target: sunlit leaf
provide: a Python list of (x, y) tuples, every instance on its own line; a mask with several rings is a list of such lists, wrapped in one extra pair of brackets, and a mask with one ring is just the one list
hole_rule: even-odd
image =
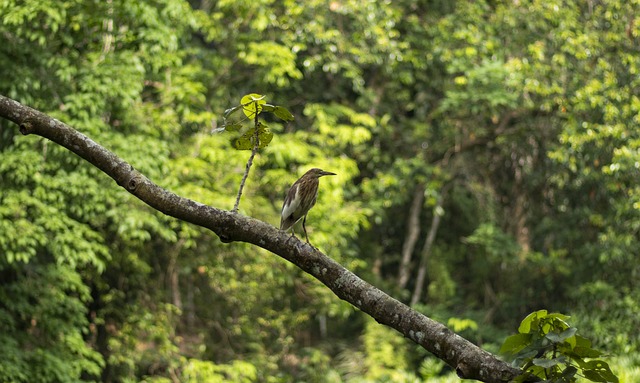
[(260, 114), (262, 110), (262, 105), (267, 103), (264, 99), (266, 96), (254, 93), (243, 96), (241, 100), (241, 105), (244, 113), (248, 118), (253, 119), (255, 118), (256, 114)]
[(548, 318), (554, 319), (558, 319), (566, 323), (567, 320), (571, 318), (570, 316), (564, 314), (558, 313), (551, 313), (545, 316)]
[(518, 329), (519, 332), (524, 334), (526, 333), (530, 333), (532, 328), (532, 324), (536, 321), (537, 321), (539, 317), (543, 317), (547, 315), (547, 310), (540, 310), (530, 314), (522, 320), (522, 321)]

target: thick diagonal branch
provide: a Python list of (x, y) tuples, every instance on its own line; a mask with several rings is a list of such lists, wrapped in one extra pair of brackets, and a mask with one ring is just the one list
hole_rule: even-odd
[(224, 241), (241, 241), (250, 243), (265, 249), (293, 263), (306, 272), (312, 275), (329, 288), (340, 298), (352, 304), (381, 323), (393, 328), (420, 345), (456, 369), (460, 377), (492, 383), (507, 382), (520, 372), (456, 334), (443, 325), (408, 307), (360, 278), (313, 247), (262, 221), (209, 206), (181, 197), (158, 186), (127, 163), (89, 138), (63, 123), (6, 97), (0, 96), (0, 116), (18, 124), (22, 133), (39, 135), (67, 148), (100, 169), (125, 189), (145, 203), (167, 215), (210, 229)]

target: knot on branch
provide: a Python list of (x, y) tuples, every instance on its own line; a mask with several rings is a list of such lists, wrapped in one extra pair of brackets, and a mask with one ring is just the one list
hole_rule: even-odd
[(457, 376), (461, 378), (462, 379), (466, 378), (470, 376), (469, 366), (464, 362), (459, 362), (455, 369)]
[(26, 135), (32, 133), (33, 129), (33, 125), (30, 121), (26, 120), (19, 124), (19, 130), (21, 134)]
[(229, 243), (235, 241), (229, 237), (227, 234), (222, 233), (218, 234), (219, 238), (220, 238), (221, 242), (225, 243)]
[(126, 185), (126, 188), (128, 191), (133, 193), (141, 183), (141, 180), (139, 176), (135, 175), (129, 179)]

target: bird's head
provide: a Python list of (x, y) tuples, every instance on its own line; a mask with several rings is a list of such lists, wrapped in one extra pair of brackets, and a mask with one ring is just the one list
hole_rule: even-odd
[(304, 175), (308, 177), (319, 178), (323, 176), (332, 175), (336, 175), (336, 173), (329, 172), (318, 168), (312, 168)]

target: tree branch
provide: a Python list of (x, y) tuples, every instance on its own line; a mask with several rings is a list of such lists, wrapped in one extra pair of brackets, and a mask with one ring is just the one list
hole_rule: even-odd
[(224, 241), (238, 241), (247, 242), (268, 250), (289, 261), (316, 278), (328, 287), (340, 298), (352, 304), (381, 323), (393, 328), (420, 345), (454, 368), (460, 377), (492, 383), (507, 382), (521, 372), (456, 334), (448, 328), (403, 304), (360, 278), (313, 247), (262, 221), (199, 203), (179, 196), (156, 185), (126, 162), (81, 133), (57, 120), (8, 98), (0, 95), (0, 116), (19, 125), (21, 134), (37, 134), (65, 147), (103, 171), (126, 190), (150, 206), (167, 215), (210, 229)]

